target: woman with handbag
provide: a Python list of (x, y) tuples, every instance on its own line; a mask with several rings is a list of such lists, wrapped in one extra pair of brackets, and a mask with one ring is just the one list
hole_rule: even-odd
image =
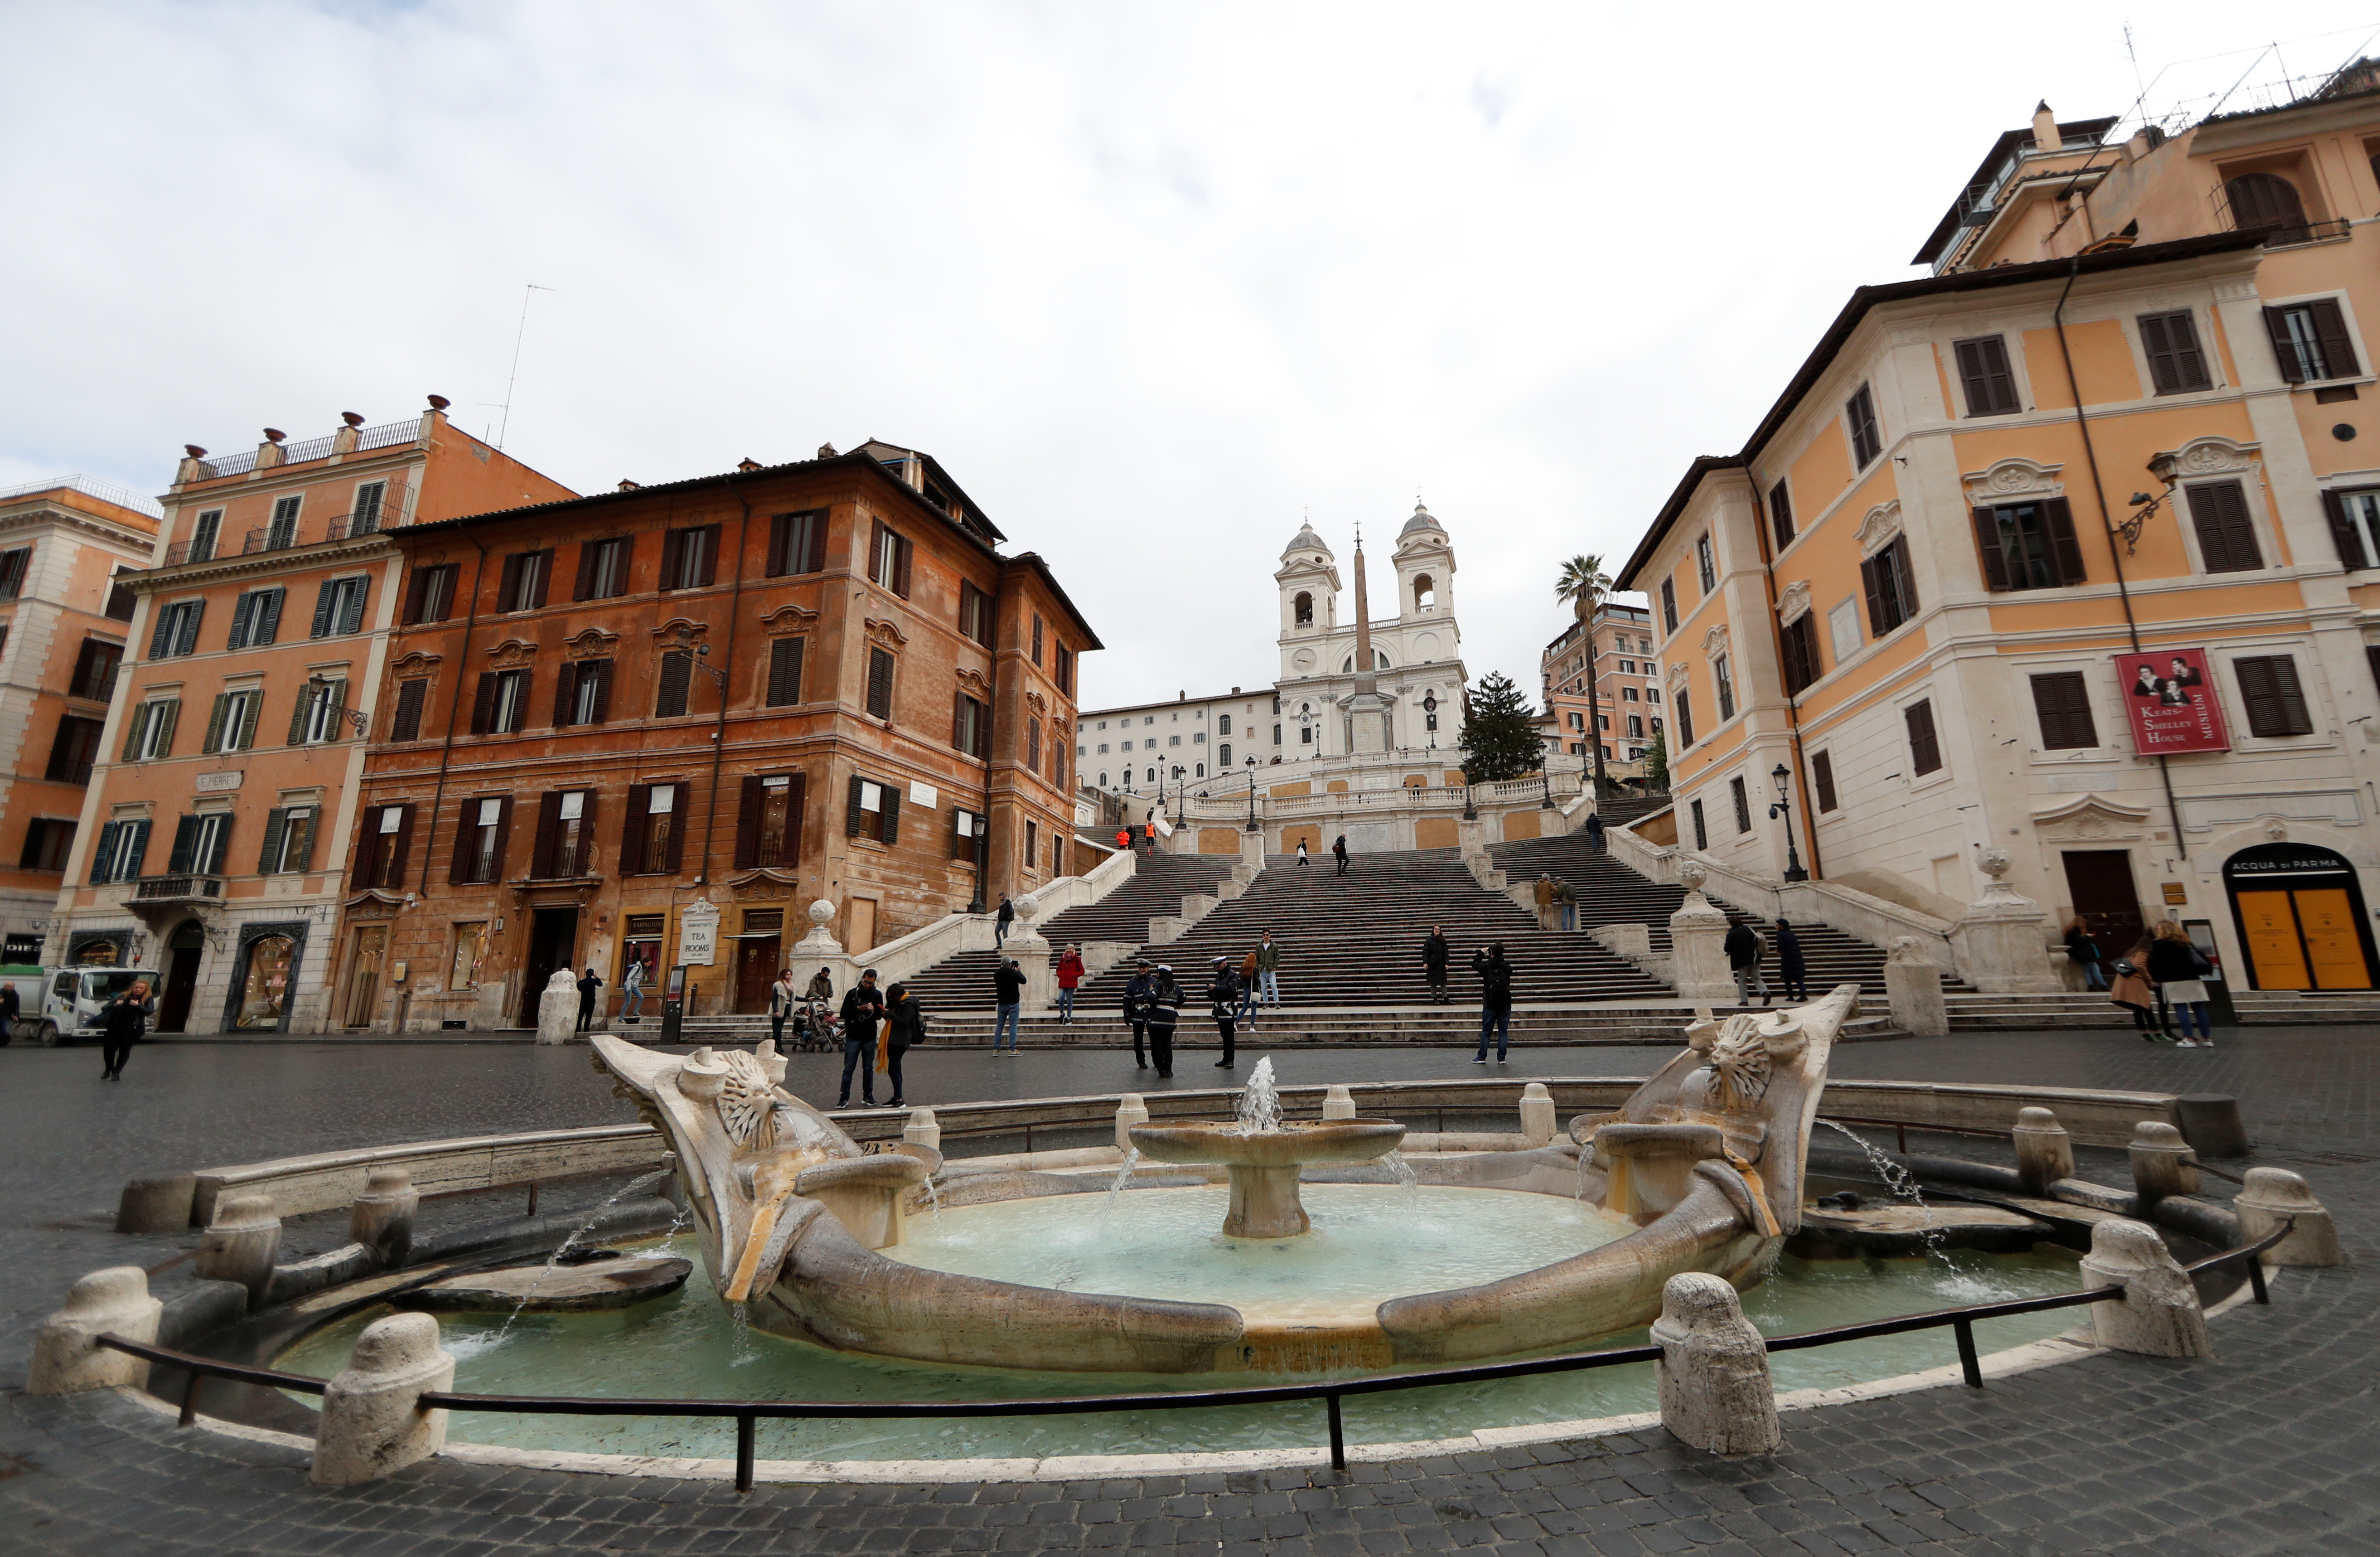
[(2135, 1028), (2143, 1041), (2161, 1041), (2167, 1037), (2155, 1011), (2155, 992), (2143, 967), (2148, 947), (2145, 942), (2126, 957), (2113, 963), (2114, 977), (2110, 991), (2112, 1002), (2132, 1013)]
[(919, 1002), (905, 984), (896, 983), (887, 991), (887, 1017), (881, 1028), (877, 1068), (887, 1075), (891, 1092), (886, 1107), (904, 1107), (903, 1057), (908, 1046), (925, 1041), (927, 1028), (926, 1017)]
[[(2178, 922), (2167, 920), (2157, 922), (2148, 955), (2147, 972), (2174, 1011), (2180, 1031), (2177, 1048), (2214, 1048), (2209, 1013), (2209, 996), (2201, 976), (2208, 969), (2204, 959)], [(2198, 1037), (2192, 1036), (2194, 1023)]]

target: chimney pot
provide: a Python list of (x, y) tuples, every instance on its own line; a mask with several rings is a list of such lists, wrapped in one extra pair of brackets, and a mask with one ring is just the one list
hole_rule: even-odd
[(816, 457), (820, 459), (827, 459), (839, 457), (837, 450), (832, 443), (826, 443), (820, 446)]
[(286, 434), (280, 430), (269, 427), (262, 429), (264, 437), (268, 442), (277, 444), (285, 441)]
[(450, 407), (451, 402), (448, 398), (439, 395), (433, 394), (428, 395), (428, 404), (432, 410), (443, 412)]
[(641, 483), (626, 479), (622, 479), (618, 484), (617, 491), (624, 492), (640, 490)]
[(748, 472), (758, 470), (763, 468), (760, 463), (747, 456), (739, 462), (736, 468), (739, 472)]
[(186, 454), (193, 459), (203, 459), (207, 452), (203, 447), (194, 444), (185, 444)]
[(363, 425), (365, 419), (362, 415), (350, 411), (341, 413), (342, 420), (350, 427), (358, 428)]

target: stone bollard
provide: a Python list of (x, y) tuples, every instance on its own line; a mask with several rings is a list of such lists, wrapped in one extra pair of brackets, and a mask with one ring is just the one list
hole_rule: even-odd
[(1356, 1117), (1356, 1110), (1348, 1088), (1343, 1085), (1332, 1085), (1326, 1088), (1320, 1116), (1326, 1121), (1353, 1119)]
[(2075, 1175), (2075, 1162), (2070, 1137), (2050, 1109), (2040, 1107), (2022, 1107), (2018, 1120), (2011, 1132), (2019, 1176), (2026, 1192), (2035, 1197), (2048, 1197), (2052, 1184)]
[(1115, 1142), (1118, 1149), (1127, 1154), (1136, 1150), (1128, 1137), (1131, 1126), (1148, 1124), (1149, 1114), (1141, 1094), (1128, 1093), (1122, 1095), (1115, 1116)]
[(150, 1364), (144, 1359), (98, 1345), (96, 1336), (112, 1332), (129, 1340), (154, 1344), (164, 1305), (149, 1294), (145, 1272), (137, 1266), (101, 1269), (76, 1281), (63, 1307), (42, 1322), (34, 1339), (26, 1388), (31, 1394), (59, 1394), (96, 1389), (140, 1386), (146, 1382)]
[(1949, 1030), (1940, 967), (1921, 958), (1921, 944), (1915, 937), (1895, 937), (1884, 967), (1888, 1008), (1893, 1024), (1916, 1037), (1946, 1036)]
[(196, 1174), (188, 1173), (160, 1177), (129, 1180), (121, 1194), (115, 1231), (121, 1234), (149, 1234), (179, 1233), (188, 1229), (195, 1197)]
[(1671, 1276), (1665, 1286), (1662, 1313), (1650, 1329), (1650, 1339), (1664, 1351), (1656, 1368), (1663, 1427), (1685, 1444), (1718, 1454), (1764, 1454), (1779, 1448), (1782, 1439), (1765, 1344), (1758, 1331), (1743, 1317), (1736, 1290), (1724, 1279), (1698, 1271)]
[(2178, 1125), (2184, 1137), (2201, 1157), (2231, 1158), (2248, 1155), (2251, 1148), (2236, 1098), (2225, 1094), (2187, 1094), (2177, 1098)]
[(2121, 1283), (2126, 1289), (2122, 1300), (2103, 1300), (2091, 1305), (2094, 1331), (2101, 1347), (2165, 1357), (2212, 1356), (2204, 1312), (2192, 1282), (2153, 1228), (2140, 1222), (2111, 1218), (2094, 1224), (2091, 1249), (2080, 1264), (2087, 1285)]
[(2268, 1167), (2250, 1168), (2242, 1192), (2233, 1198), (2242, 1244), (2253, 1244), (2273, 1234), (2287, 1220), (2293, 1230), (2261, 1258), (2275, 1266), (2335, 1267), (2345, 1263), (2342, 1247), (2330, 1213), (2316, 1200), (2303, 1178), (2291, 1171)]
[(252, 1193), (225, 1196), (218, 1201), (212, 1220), (204, 1232), (195, 1258), (194, 1273), (201, 1279), (234, 1282), (249, 1289), (251, 1308), (261, 1303), (271, 1280), (283, 1228), (270, 1194)]
[(1690, 859), (1679, 868), (1678, 878), (1687, 890), (1680, 909), (1669, 918), (1676, 994), (1682, 1000), (1693, 1002), (1732, 1001), (1737, 993), (1722, 946), (1730, 924), (1724, 914), (1709, 904), (1699, 890), (1708, 875), (1699, 863)]
[(902, 1138), (907, 1143), (920, 1145), (939, 1150), (941, 1130), (933, 1110), (929, 1107), (919, 1107), (910, 1110)]
[(2134, 1182), (2143, 1213), (2155, 1201), (2168, 1197), (2197, 1194), (2202, 1185), (2195, 1154), (2174, 1125), (2159, 1122), (2139, 1121), (2129, 1151)]
[(441, 1349), (438, 1320), (427, 1313), (402, 1313), (377, 1320), (364, 1330), (351, 1354), (349, 1367), (331, 1379), (323, 1395), (310, 1478), (316, 1485), (343, 1486), (377, 1478), (439, 1454), (445, 1439), (449, 1413), (443, 1409), (422, 1410), (418, 1400), (422, 1392), (452, 1389), (456, 1360)]
[(1533, 1147), (1544, 1146), (1553, 1139), (1556, 1130), (1556, 1114), (1555, 1104), (1546, 1085), (1540, 1081), (1525, 1084), (1519, 1104), (1520, 1132), (1526, 1145)]
[(577, 988), (577, 974), (565, 967), (553, 970), (545, 988), (539, 995), (536, 1042), (540, 1045), (558, 1045), (569, 1043), (577, 1034), (579, 992)]
[(409, 1170), (402, 1166), (377, 1166), (370, 1169), (366, 1189), (352, 1204), (348, 1234), (350, 1240), (371, 1250), (379, 1266), (385, 1271), (403, 1265), (409, 1252), (420, 1195), (411, 1185)]

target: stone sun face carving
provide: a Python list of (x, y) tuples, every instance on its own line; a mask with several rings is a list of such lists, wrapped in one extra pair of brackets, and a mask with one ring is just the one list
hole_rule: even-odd
[(1758, 1029), (1758, 1017), (1740, 1016), (1728, 1018), (1714, 1044), (1710, 1059), (1718, 1079), (1712, 1101), (1724, 1112), (1747, 1112), (1755, 1107), (1767, 1092), (1772, 1061), (1768, 1048)]
[(728, 1067), (715, 1103), (723, 1127), (739, 1153), (758, 1153), (771, 1151), (776, 1146), (774, 1122), (776, 1101), (773, 1086), (751, 1054), (733, 1050), (724, 1056)]

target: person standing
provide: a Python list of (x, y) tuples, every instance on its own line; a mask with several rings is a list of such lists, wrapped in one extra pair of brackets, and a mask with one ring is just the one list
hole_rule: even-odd
[(2131, 1013), (2136, 1031), (2143, 1041), (2159, 1042), (2168, 1037), (2154, 1007), (2156, 995), (2143, 967), (2146, 946), (2136, 947), (2129, 957), (2117, 959), (2112, 966), (2114, 976), (2109, 991), (2112, 1002)]
[(149, 986), (145, 980), (137, 980), (102, 1011), (101, 1022), (103, 1032), (103, 1079), (119, 1080), (132, 1047), (146, 1033)]
[(1071, 1025), (1076, 990), (1084, 975), (1085, 966), (1077, 944), (1069, 943), (1062, 954), (1055, 967), (1058, 994), (1059, 1019), (1063, 1024)]
[(1482, 980), (1482, 1006), (1478, 1051), (1474, 1063), (1485, 1065), (1490, 1031), (1498, 1034), (1498, 1062), (1504, 1063), (1509, 1051), (1512, 967), (1506, 958), (1501, 942), (1492, 943), (1484, 954), (1474, 953), (1473, 970)]
[(1210, 1003), (1210, 1014), (1217, 1025), (1222, 1044), (1222, 1056), (1215, 1068), (1229, 1068), (1235, 1064), (1235, 1026), (1241, 990), (1240, 982), (1227, 957), (1219, 955), (1212, 959), (1212, 976), (1207, 997)]
[(1277, 1008), (1281, 1004), (1277, 975), (1281, 958), (1280, 947), (1273, 940), (1271, 931), (1266, 930), (1256, 951), (1257, 963), (1263, 997)]
[(1184, 993), (1176, 982), (1170, 964), (1157, 967), (1155, 980), (1145, 1004), (1148, 1018), (1150, 1051), (1160, 1078), (1171, 1078), (1173, 1060), (1172, 1044), (1179, 1011), (1184, 1003)]
[(1541, 931), (1553, 930), (1555, 924), (1553, 905), (1555, 900), (1554, 884), (1548, 873), (1542, 872), (1534, 884), (1533, 891), (1538, 928)]
[(1336, 863), (1336, 875), (1342, 877), (1347, 874), (1349, 858), (1345, 835), (1342, 833), (1336, 837), (1332, 849)]
[(845, 994), (840, 1013), (844, 1029), (844, 1057), (838, 1109), (849, 1106), (854, 1070), (859, 1071), (865, 1106), (876, 1106), (873, 1095), (874, 1064), (878, 1025), (885, 1014), (885, 1004), (876, 981), (876, 972), (873, 968), (864, 971), (859, 983)]
[(2162, 919), (2155, 927), (2148, 953), (2147, 974), (2169, 1006), (2180, 1028), (2179, 1048), (2213, 1048), (2208, 993), (2202, 979), (2204, 964), (2202, 955), (2178, 923)]
[(624, 1000), (620, 1019), (624, 1025), (639, 1022), (647, 977), (646, 966), (641, 957), (632, 955), (623, 979)]
[(12, 1040), (20, 1013), (20, 1001), (14, 981), (0, 981), (0, 1040)]
[(1775, 947), (1778, 956), (1780, 980), (1788, 998), (1805, 1002), (1809, 999), (1804, 955), (1797, 935), (1786, 918), (1780, 916), (1775, 922)]
[(894, 983), (887, 992), (884, 1033), (878, 1062), (879, 1068), (886, 1072), (891, 1094), (885, 1107), (904, 1107), (903, 1056), (909, 1046), (923, 1041), (926, 1034), (925, 1016), (918, 999), (902, 983)]
[(1770, 995), (1759, 970), (1762, 949), (1762, 938), (1744, 922), (1732, 922), (1722, 944), (1736, 983), (1739, 1004), (1751, 1004), (1755, 991), (1763, 1005), (1770, 1004)]
[(605, 982), (592, 965), (586, 967), (583, 977), (577, 981), (580, 996), (577, 1029), (582, 1032), (590, 1030), (595, 1022), (600, 992)]
[(1130, 828), (1120, 828), (1115, 836), (1117, 852), (1122, 853), (1131, 851), (1133, 843)]
[(1557, 879), (1555, 882), (1555, 894), (1558, 926), (1561, 931), (1571, 932), (1578, 930), (1576, 892), (1566, 880)]
[(1605, 841), (1605, 828), (1597, 812), (1590, 811), (1585, 824), (1590, 853), (1600, 854), (1604, 852)]
[(997, 1009), (993, 1052), (1014, 1055), (1021, 1024), (1021, 1001), (1026, 979), (1016, 958), (1003, 959), (993, 977)]
[(2063, 940), (2070, 961), (2082, 969), (2087, 990), (2105, 991), (2108, 986), (2098, 944), (2091, 935), (2086, 921), (2078, 915), (2064, 930)]
[(790, 967), (785, 967), (771, 988), (769, 1012), (771, 1021), (771, 1044), (783, 1052), (783, 1032), (785, 1022), (795, 1012), (802, 998), (795, 984)]
[(1302, 837), (1296, 846), (1296, 865), (1301, 868), (1310, 868), (1307, 845)]
[(1450, 947), (1440, 926), (1434, 923), (1422, 947), (1426, 979), (1428, 986), (1432, 1004), (1446, 1004)]
[(1156, 981), (1151, 962), (1144, 957), (1137, 961), (1135, 976), (1127, 984), (1123, 1001), (1124, 1020), (1131, 1026), (1136, 1069), (1147, 1068), (1146, 1044), (1148, 1026), (1148, 1002), (1155, 990)]
[(1014, 907), (1008, 894), (1003, 893), (1001, 897), (997, 912), (995, 932), (995, 950), (999, 949), (1011, 931), (1015, 916)]

